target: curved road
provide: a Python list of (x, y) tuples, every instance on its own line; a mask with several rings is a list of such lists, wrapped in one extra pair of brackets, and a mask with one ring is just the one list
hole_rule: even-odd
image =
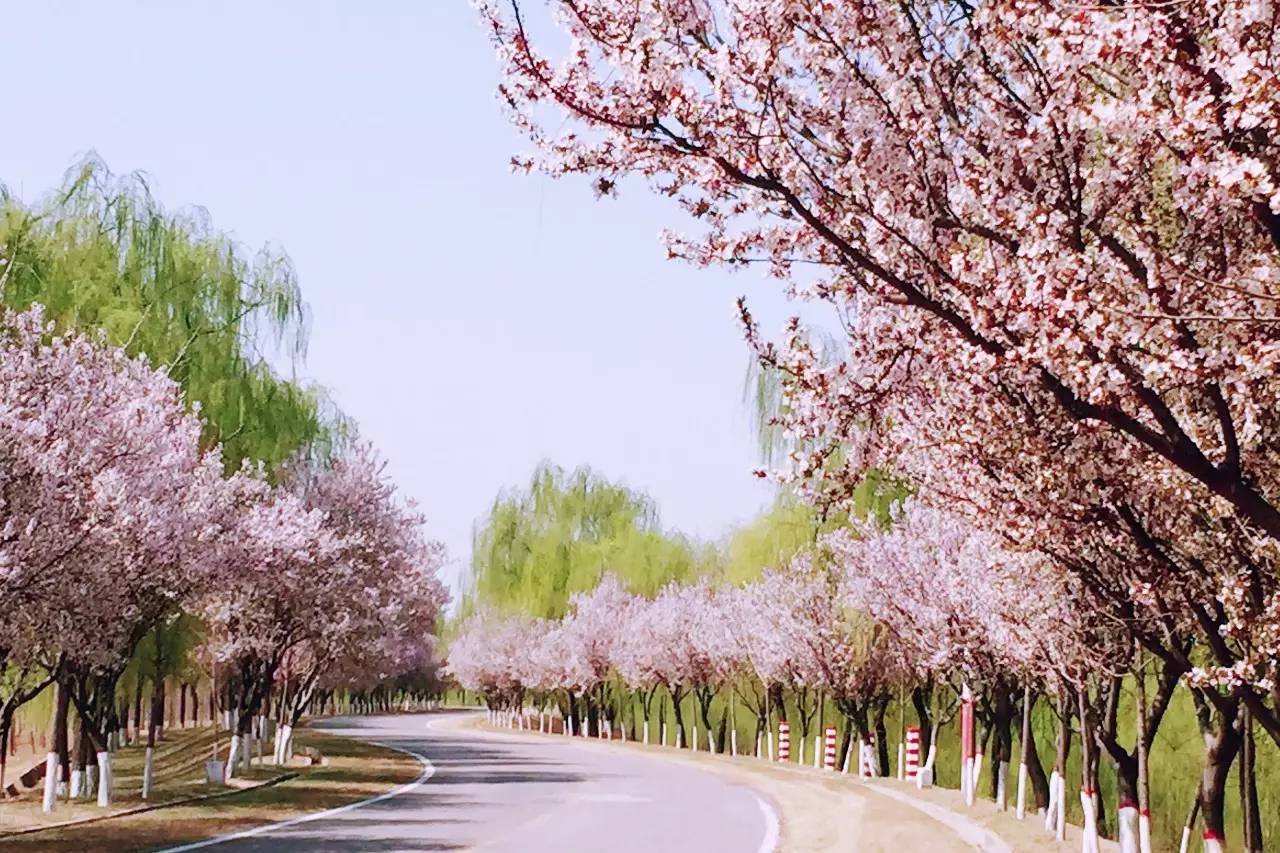
[(459, 726), (470, 715), (457, 713), (338, 719), (324, 723), (325, 730), (403, 749), (428, 759), (427, 780), (393, 796), (317, 820), (293, 823), (246, 837), (233, 837), (176, 849), (208, 849), (227, 853), (317, 851), (521, 851), (525, 853), (712, 851), (719, 853), (767, 853), (776, 841), (776, 818), (771, 808), (752, 791), (694, 767), (579, 740), (559, 737), (532, 738), (506, 735)]

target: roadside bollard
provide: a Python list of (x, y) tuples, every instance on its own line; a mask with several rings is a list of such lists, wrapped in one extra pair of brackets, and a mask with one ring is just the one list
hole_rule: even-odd
[(920, 727), (913, 726), (908, 728), (906, 734), (906, 779), (913, 782), (916, 780), (919, 769), (920, 753)]
[(787, 763), (790, 759), (790, 732), (789, 723), (784, 720), (779, 722), (778, 741), (778, 761)]
[(837, 732), (835, 727), (827, 727), (825, 731), (824, 769), (834, 771), (836, 766), (837, 736)]

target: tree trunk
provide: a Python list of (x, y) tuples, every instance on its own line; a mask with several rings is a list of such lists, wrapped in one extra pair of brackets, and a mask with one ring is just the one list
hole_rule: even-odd
[(143, 679), (140, 673), (136, 680), (133, 718), (134, 716), (134, 742), (140, 741), (142, 737), (142, 712), (143, 690)]
[(565, 716), (571, 734), (579, 734), (580, 725), (578, 719), (578, 712), (575, 692), (572, 690), (566, 690), (567, 700), (567, 712)]
[(10, 715), (5, 713), (0, 721), (0, 802), (7, 798), (6, 778), (7, 762), (10, 748), (10, 741), (12, 724)]
[(70, 689), (64, 679), (59, 679), (56, 690), (55, 707), (51, 727), (49, 750), (46, 756), (46, 767), (42, 805), (42, 810), (46, 813), (52, 813), (56, 807), (58, 782), (61, 772), (61, 755), (58, 744), (65, 744), (67, 737), (66, 729), (70, 702)]
[(600, 732), (600, 709), (590, 690), (584, 691), (583, 700), (586, 706), (587, 724), (586, 736), (593, 738), (599, 737)]
[(714, 693), (708, 688), (700, 688), (696, 693), (699, 715), (703, 729), (707, 732), (708, 740), (708, 748), (714, 750), (713, 732), (714, 728), (710, 718), (710, 708), (714, 698)]
[(768, 694), (773, 708), (779, 721), (788, 721), (786, 703), (781, 684), (773, 684), (768, 689)]
[(1012, 742), (1011, 725), (1013, 717), (1013, 704), (1010, 690), (1003, 684), (997, 684), (994, 690), (994, 704), (992, 715), (990, 762), (990, 795), (1000, 809), (1005, 809), (1007, 790), (1007, 769), (1012, 756)]
[[(1028, 777), (1031, 787), (1034, 792), (1037, 811), (1042, 811), (1047, 809), (1049, 805), (1049, 783), (1041, 760), (1038, 753), (1038, 749), (1033, 731), (1029, 731), (1026, 740), (1026, 756)], [(1037, 695), (1033, 693), (1031, 699), (1032, 709), (1033, 711)]]
[(1261, 853), (1264, 847), (1258, 797), (1255, 761), (1255, 746), (1252, 719), (1249, 709), (1242, 709), (1240, 715), (1241, 746), (1240, 750), (1241, 762), (1239, 777), (1243, 824), (1243, 853)]
[(672, 700), (673, 714), (676, 730), (677, 742), (677, 746), (682, 748), (687, 747), (689, 742), (683, 719), (682, 701), (684, 697), (683, 690), (677, 689), (674, 691), (669, 691)]
[(69, 791), (71, 766), (69, 715), (71, 700), (70, 692), (65, 690), (60, 693), (57, 702), (57, 713), (58, 717), (55, 723), (54, 749), (57, 753), (59, 769), (58, 782), (64, 791)]
[(1224, 811), (1227, 778), (1232, 764), (1239, 750), (1241, 738), (1235, 724), (1240, 700), (1216, 696), (1216, 703), (1203, 695), (1200, 690), (1192, 690), (1197, 708), (1197, 717), (1205, 748), (1200, 790), (1200, 809), (1204, 826), (1204, 848), (1207, 853), (1217, 853), (1225, 849), (1226, 839)]
[(931, 689), (927, 686), (917, 686), (912, 688), (911, 699), (917, 718), (920, 735), (920, 752), (922, 762), (929, 753), (932, 742), (932, 717), (930, 709)]
[(842, 729), (841, 741), (837, 756), (837, 767), (844, 768), (849, 760), (849, 753), (852, 748), (853, 732), (854, 727), (852, 718), (845, 714)]
[(164, 679), (159, 677), (153, 680), (153, 686), (150, 709), (142, 786), (142, 799), (149, 799), (152, 790), (154, 769), (154, 754), (158, 731), (163, 724), (165, 705)]
[(86, 777), (86, 770), (91, 749), (88, 735), (84, 721), (78, 718), (76, 728), (76, 747), (70, 795), (73, 800), (88, 795), (88, 781)]
[(887, 730), (885, 719), (890, 699), (887, 695), (875, 699), (874, 712), (874, 725), (876, 737), (876, 746), (879, 758), (879, 776), (886, 777), (890, 775), (891, 770)]

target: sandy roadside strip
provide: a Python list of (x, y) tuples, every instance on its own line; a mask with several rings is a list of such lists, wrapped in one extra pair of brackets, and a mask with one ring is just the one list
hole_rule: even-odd
[[(826, 853), (830, 851), (858, 851), (862, 853), (948, 853), (981, 850), (991, 853), (1063, 853), (1080, 849), (1079, 829), (1070, 826), (1066, 842), (1059, 843), (1043, 831), (1042, 818), (1033, 814), (1018, 822), (1011, 811), (999, 812), (990, 801), (980, 800), (971, 809), (964, 806), (957, 790), (934, 788), (921, 791), (895, 779), (877, 779), (867, 783), (843, 774), (761, 761), (751, 757), (732, 757), (666, 747), (578, 738), (577, 742), (588, 748), (642, 751), (655, 757), (691, 764), (726, 777), (769, 798), (779, 814), (781, 829), (779, 851), (786, 853)], [(451, 725), (472, 727), (495, 736), (540, 739), (565, 736), (492, 727), (479, 715), (461, 718)], [(1102, 841), (1101, 853), (1119, 850), (1114, 842)], [(967, 841), (953, 827), (962, 827)]]

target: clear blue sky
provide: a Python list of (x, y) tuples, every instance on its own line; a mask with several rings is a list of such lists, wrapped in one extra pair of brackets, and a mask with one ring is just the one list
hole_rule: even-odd
[(482, 29), (465, 0), (358, 2), (8, 2), (0, 12), (0, 73), (6, 82), (0, 104), (0, 180), (29, 201), (42, 196), (80, 155), (95, 149), (115, 171), (144, 170), (164, 204), (207, 207), (216, 225), (252, 247), (270, 241), (292, 255), (315, 320), (305, 375), (324, 385), (388, 459), (394, 478), (421, 506), (452, 555), (451, 577), (469, 558), (471, 529), (501, 488), (525, 483), (539, 460), (590, 465), (655, 497), (666, 525), (710, 540), (748, 519), (769, 500), (770, 491), (749, 474), (758, 457), (741, 388), (749, 357), (734, 316), (733, 299), (745, 292), (770, 330), (788, 313), (775, 286), (757, 275), (699, 271), (665, 260), (656, 237), (663, 226), (683, 226), (679, 212), (635, 187), (616, 200), (596, 201), (585, 184), (511, 174), (508, 157), (528, 146), (510, 129), (493, 96), (497, 70)]

